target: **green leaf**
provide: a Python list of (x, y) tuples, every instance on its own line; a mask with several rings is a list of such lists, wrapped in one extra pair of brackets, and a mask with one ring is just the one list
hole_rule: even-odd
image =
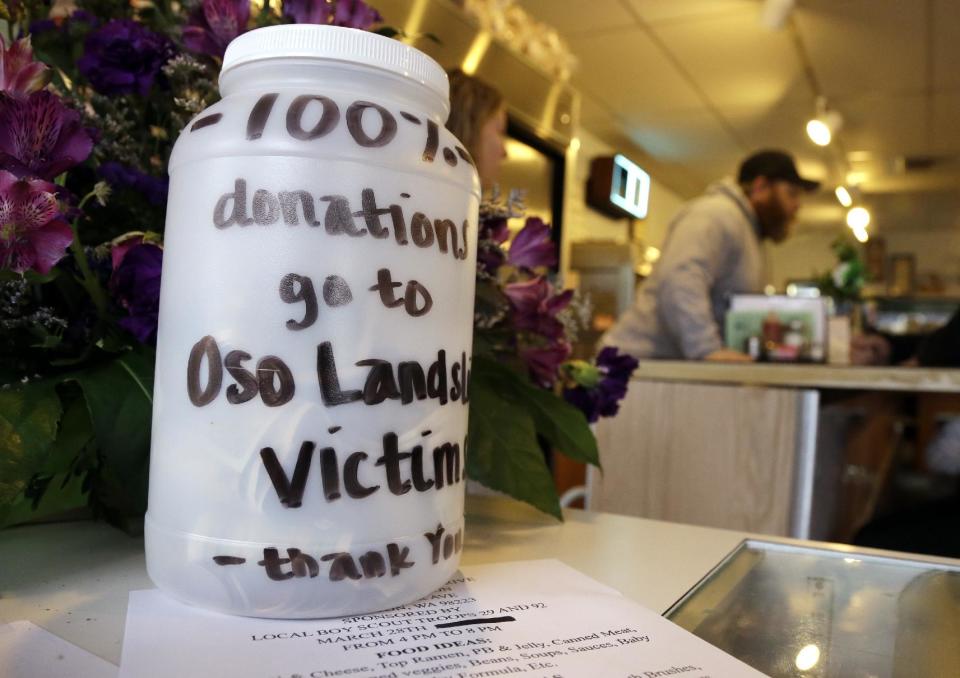
[(0, 528), (38, 520), (87, 506), (89, 489), (85, 486), (83, 475), (72, 472), (67, 472), (46, 478), (42, 481), (46, 486), (37, 502), (21, 493), (10, 506), (0, 508)]
[(471, 374), (471, 397), (473, 392), (473, 384), (479, 380), (488, 380), (502, 396), (525, 410), (533, 420), (537, 431), (562, 453), (574, 460), (600, 467), (599, 455), (596, 440), (583, 413), (552, 392), (538, 387), (529, 381), (527, 377), (497, 362), (481, 356), (474, 356)]
[(63, 412), (56, 437), (48, 452), (46, 462), (39, 472), (47, 477), (66, 472), (76, 467), (78, 460), (83, 456), (88, 445), (94, 442), (94, 435), (83, 395), (77, 388), (70, 388), (66, 384), (58, 390)]
[(61, 406), (53, 381), (43, 380), (20, 385), (6, 390), (0, 390), (0, 506), (10, 503), (26, 488), (30, 480), (46, 463), (48, 453), (57, 433), (57, 425), (61, 415)]
[(532, 418), (510, 401), (499, 396), (492, 384), (482, 379), (472, 380), (470, 394), (469, 445), (466, 457), (466, 468), (468, 475), (489, 488), (503, 492), (562, 520), (562, 515), (553, 478), (546, 464), (536, 438), (536, 433)]
[(146, 509), (154, 359), (153, 352), (145, 348), (123, 354), (104, 364), (77, 373), (70, 378), (77, 382), (83, 391), (102, 461), (101, 471), (98, 475), (95, 492), (113, 518), (142, 515)]
[(55, 348), (62, 343), (62, 337), (59, 335), (49, 333), (41, 330), (43, 335), (41, 341), (31, 344), (31, 348), (50, 349)]
[(36, 284), (43, 284), (51, 281), (55, 279), (60, 275), (61, 271), (59, 268), (52, 268), (48, 273), (44, 274), (31, 270), (25, 271), (24, 276), (28, 282)]
[(509, 308), (509, 301), (500, 288), (491, 280), (482, 280), (477, 282), (475, 290), (475, 312), (485, 317), (504, 316)]

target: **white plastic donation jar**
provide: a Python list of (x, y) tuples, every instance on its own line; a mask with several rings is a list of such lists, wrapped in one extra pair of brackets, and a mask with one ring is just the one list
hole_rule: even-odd
[(148, 572), (159, 588), (190, 604), (241, 615), (299, 618), (363, 613), (408, 603), (440, 587), (457, 569), (463, 541), (463, 504), (479, 185), (470, 155), (443, 126), (449, 110), (447, 75), (430, 57), (397, 41), (354, 29), (309, 25), (289, 25), (253, 30), (228, 46), (219, 83), (223, 99), (198, 115), (181, 134), (171, 158), (154, 400), (149, 503), (145, 531)]

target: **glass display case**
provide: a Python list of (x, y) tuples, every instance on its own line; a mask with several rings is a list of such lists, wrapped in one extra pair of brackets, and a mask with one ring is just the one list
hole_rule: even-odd
[(960, 567), (900, 558), (860, 554), (847, 550), (788, 545), (748, 539), (664, 614), (667, 618), (767, 675), (852, 678), (937, 677), (960, 676)]
[(877, 297), (866, 301), (866, 323), (873, 329), (888, 335), (895, 336), (923, 335), (931, 332), (946, 324), (960, 305), (960, 299), (940, 297), (936, 298), (911, 298)]

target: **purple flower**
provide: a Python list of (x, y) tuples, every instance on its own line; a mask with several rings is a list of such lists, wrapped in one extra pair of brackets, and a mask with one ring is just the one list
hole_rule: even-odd
[(612, 346), (608, 346), (601, 350), (596, 359), (596, 364), (606, 376), (620, 382), (625, 386), (633, 372), (637, 368), (639, 363), (637, 359), (631, 355), (627, 354), (620, 354), (618, 349)]
[(501, 248), (488, 242), (481, 241), (478, 246), (477, 257), (477, 262), (478, 270), (486, 273), (490, 275), (495, 275), (500, 266), (505, 262), (506, 256)]
[(504, 292), (511, 302), (514, 309), (513, 320), (516, 329), (532, 331), (550, 339), (558, 339), (564, 335), (564, 326), (555, 316), (570, 303), (574, 290), (567, 290), (559, 294), (553, 295), (553, 288), (544, 277), (540, 276), (527, 281), (505, 285)]
[(551, 388), (558, 378), (559, 367), (571, 352), (571, 347), (564, 339), (544, 347), (528, 348), (520, 351), (520, 356), (524, 361), (537, 383), (546, 388)]
[(120, 326), (130, 332), (142, 343), (153, 343), (156, 339), (163, 251), (159, 246), (142, 242), (128, 249), (117, 266), (111, 281), (111, 289), (115, 298), (129, 314), (119, 320)]
[(83, 128), (80, 114), (64, 105), (56, 95), (46, 90), (32, 93), (26, 99), (0, 95), (0, 165), (18, 176), (31, 175), (50, 180), (85, 160), (92, 150), (93, 142), (87, 131)]
[(89, 35), (86, 40), (84, 54), (77, 62), (78, 69), (91, 83), (98, 92), (107, 95), (120, 95), (136, 92), (143, 96), (148, 94), (158, 76), (162, 67), (173, 56), (173, 44), (167, 37), (149, 30), (136, 21), (125, 19), (110, 21)]
[(29, 35), (18, 40), (14, 41), (8, 49), (2, 36), (0, 36), (0, 91), (13, 96), (23, 96), (42, 89), (49, 82), (51, 75), (49, 68), (41, 62), (34, 61), (30, 37)]
[(514, 238), (508, 251), (507, 259), (510, 264), (517, 267), (534, 268), (542, 266), (554, 266), (557, 262), (556, 248), (550, 237), (550, 227), (537, 217), (530, 217), (526, 221), (524, 226)]
[(283, 4), (284, 14), (292, 18), (296, 23), (327, 24), (364, 30), (383, 20), (381, 15), (374, 9), (361, 0), (285, 0)]
[[(600, 416), (609, 416), (606, 414), (601, 414), (601, 410), (610, 411), (600, 389), (588, 389), (579, 386), (571, 389), (564, 389), (563, 394), (564, 400), (583, 412), (589, 423), (594, 423), (598, 420)], [(615, 404), (614, 408), (609, 414), (610, 417), (618, 411), (619, 405)]]
[(19, 179), (12, 173), (0, 169), (0, 269), (10, 269), (18, 273), (31, 269), (46, 274), (62, 258), (73, 239), (72, 230), (58, 212), (55, 185), (38, 179)]
[(504, 243), (509, 237), (509, 231), (506, 218), (499, 217), (497, 218), (485, 219), (480, 221), (478, 237), (480, 241), (488, 240), (500, 244)]
[(119, 267), (129, 250), (138, 245), (144, 243), (144, 233), (140, 232), (131, 232), (120, 236), (111, 242), (110, 252), (111, 268), (111, 272), (115, 272)]
[(67, 28), (69, 23), (76, 22), (86, 23), (91, 27), (96, 27), (100, 22), (99, 18), (87, 11), (80, 9), (75, 9), (66, 16), (50, 17), (44, 19), (33, 21), (29, 24), (28, 33), (35, 35), (45, 32), (62, 28)]
[(154, 177), (138, 170), (115, 161), (109, 161), (100, 165), (97, 170), (98, 174), (110, 184), (115, 189), (130, 189), (141, 193), (146, 200), (154, 205), (161, 206), (166, 203), (169, 179)]
[(578, 385), (572, 388), (564, 389), (563, 396), (567, 401), (583, 411), (589, 422), (594, 423), (600, 416), (614, 416), (618, 411), (620, 402), (626, 394), (630, 377), (638, 364), (638, 360), (627, 354), (619, 354), (618, 349), (614, 347), (605, 347), (597, 357), (596, 368), (600, 375), (599, 381), (594, 385)]
[(56, 30), (58, 27), (58, 23), (51, 19), (42, 19), (40, 20), (33, 21), (29, 24), (28, 31), (29, 35), (37, 35), (49, 31)]
[(250, 16), (250, 0), (203, 0), (200, 6), (191, 13), (186, 26), (183, 29), (183, 38), (185, 46), (192, 51), (207, 54), (215, 57), (222, 58), (229, 42), (246, 31)]

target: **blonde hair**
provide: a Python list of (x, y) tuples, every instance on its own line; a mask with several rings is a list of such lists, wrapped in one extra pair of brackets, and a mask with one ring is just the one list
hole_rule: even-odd
[(469, 75), (458, 69), (449, 73), (451, 111), (445, 127), (466, 146), (464, 147), (475, 157), (481, 128), (504, 104), (504, 98), (498, 90), (481, 80)]

